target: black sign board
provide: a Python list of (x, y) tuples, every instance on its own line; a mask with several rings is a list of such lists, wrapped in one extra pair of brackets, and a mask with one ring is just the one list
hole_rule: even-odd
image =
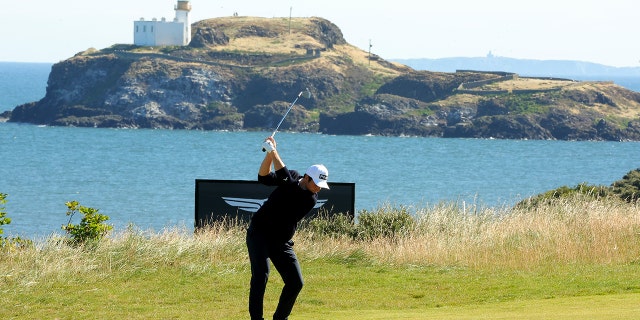
[[(248, 221), (276, 187), (266, 186), (256, 181), (232, 180), (218, 180), (196, 179), (195, 192), (195, 228), (204, 227), (211, 222), (220, 221), (226, 218), (237, 218), (241, 220)], [(318, 195), (318, 201), (316, 206), (309, 215), (315, 215), (319, 212), (330, 215), (340, 213), (354, 216), (355, 206), (355, 183), (329, 182), (330, 190), (322, 189)]]

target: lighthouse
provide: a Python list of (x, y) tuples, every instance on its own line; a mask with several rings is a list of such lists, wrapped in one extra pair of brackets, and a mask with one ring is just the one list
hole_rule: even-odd
[(191, 10), (191, 4), (187, 1), (178, 1), (178, 2), (175, 8), (176, 13), (175, 14), (175, 21), (183, 23), (183, 45), (188, 45), (191, 39), (191, 26), (189, 18), (189, 13)]
[(191, 10), (191, 4), (187, 1), (177, 1), (177, 5), (174, 7), (175, 13), (175, 18), (171, 21), (167, 21), (165, 18), (148, 20), (141, 18), (137, 21), (134, 21), (134, 44), (141, 46), (164, 46), (177, 45), (181, 46), (188, 45), (191, 39), (191, 26), (189, 18), (189, 14)]

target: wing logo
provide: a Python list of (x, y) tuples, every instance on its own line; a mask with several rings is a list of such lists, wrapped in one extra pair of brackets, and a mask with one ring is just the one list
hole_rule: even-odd
[[(236, 207), (240, 210), (254, 213), (258, 211), (258, 210), (264, 203), (268, 199), (253, 199), (245, 198), (225, 197), (221, 197), (229, 206)], [(319, 199), (313, 209), (318, 209), (322, 207), (329, 199)]]

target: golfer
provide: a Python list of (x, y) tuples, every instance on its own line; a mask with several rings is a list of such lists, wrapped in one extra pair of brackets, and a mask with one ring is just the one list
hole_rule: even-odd
[(249, 296), (249, 312), (252, 320), (263, 319), (263, 299), (270, 271), (270, 260), (279, 273), (284, 283), (277, 307), (273, 316), (274, 320), (288, 319), (297, 297), (303, 286), (303, 280), (299, 263), (293, 248), (294, 243), (292, 239), (299, 221), (312, 210), (317, 201), (317, 193), (323, 188), (329, 189), (327, 182), (328, 170), (322, 165), (314, 165), (308, 168), (303, 177), (297, 171), (287, 169), (276, 150), (276, 142), (273, 137), (268, 137), (263, 144), (266, 154), (259, 169), (258, 181), (269, 186), (277, 186), (257, 212), (253, 216), (247, 231), (247, 245), (251, 267), (251, 276)]

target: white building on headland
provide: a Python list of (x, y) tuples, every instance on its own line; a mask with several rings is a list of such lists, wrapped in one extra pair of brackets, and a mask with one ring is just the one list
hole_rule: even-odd
[(191, 25), (189, 19), (189, 14), (191, 7), (189, 1), (182, 1), (178, 0), (174, 9), (176, 13), (173, 21), (168, 21), (163, 17), (159, 22), (155, 17), (150, 21), (146, 21), (143, 17), (138, 21), (134, 21), (134, 44), (141, 46), (151, 46), (188, 45), (191, 40)]

